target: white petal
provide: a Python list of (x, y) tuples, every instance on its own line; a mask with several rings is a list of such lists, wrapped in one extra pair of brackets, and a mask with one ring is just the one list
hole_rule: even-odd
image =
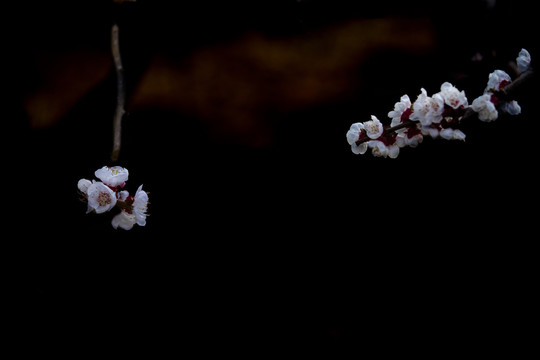
[(349, 130), (346, 135), (349, 145), (353, 145), (359, 138), (360, 132), (364, 129), (364, 125), (361, 123), (355, 123), (353, 124), (352, 124)]
[(395, 145), (390, 145), (388, 148), (388, 156), (393, 159), (397, 158), (399, 154), (400, 150), (399, 146)]
[(466, 134), (461, 131), (462, 130), (456, 129), (454, 131), (453, 137), (456, 141), (457, 140), (465, 141), (466, 135)]
[(110, 186), (114, 187), (124, 184), (128, 179), (129, 173), (127, 169), (118, 166), (110, 167), (105, 166), (95, 172), (95, 176), (101, 180), (106, 184)]
[(354, 144), (354, 142), (351, 146), (351, 149), (354, 154), (364, 154), (367, 150), (368, 146), (367, 142), (365, 142), (358, 145)]
[(445, 139), (447, 140), (451, 140), (453, 137), (453, 129), (448, 128), (440, 131), (440, 136)]
[(114, 217), (111, 222), (114, 229), (116, 229), (119, 227), (125, 230), (128, 230), (132, 229), (135, 223), (135, 217), (133, 214), (129, 214), (124, 211), (122, 211)]
[(86, 194), (88, 190), (88, 189), (92, 184), (92, 182), (86, 179), (80, 179), (77, 184), (78, 188), (82, 193)]
[(519, 115), (521, 112), (521, 108), (519, 104), (515, 100), (503, 104), (501, 105), (501, 109), (511, 115)]
[(146, 226), (146, 214), (148, 202), (148, 194), (142, 190), (142, 185), (140, 185), (135, 195), (134, 199), (133, 208), (133, 212), (135, 216), (136, 222), (139, 226)]

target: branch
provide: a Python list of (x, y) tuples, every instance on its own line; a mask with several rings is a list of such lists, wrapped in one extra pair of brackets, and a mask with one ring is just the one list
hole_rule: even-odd
[[(525, 72), (521, 73), (518, 77), (505, 87), (500, 90), (500, 94), (499, 96), (505, 99), (514, 99), (514, 96), (523, 88), (525, 84), (531, 81), (535, 74), (534, 70), (532, 68)], [(415, 121), (408, 120), (395, 126), (385, 129), (384, 135), (392, 134), (399, 130), (404, 128), (416, 126), (419, 122)], [(468, 107), (463, 114), (459, 121), (467, 120), (475, 116), (476, 112), (470, 107)], [(366, 136), (356, 141), (356, 146), (366, 142), (373, 140)]]
[(522, 73), (515, 79), (509, 84), (501, 90), (502, 95), (505, 99), (509, 100), (513, 100), (515, 95), (523, 88), (525, 84), (531, 81), (535, 76), (535, 72), (533, 68), (530, 68), (529, 70)]
[(111, 156), (111, 160), (114, 162), (118, 160), (121, 144), (121, 124), (122, 118), (125, 112), (124, 108), (125, 98), (125, 93), (123, 69), (119, 46), (119, 29), (117, 24), (114, 24), (112, 28), (111, 39), (111, 48), (117, 76), (117, 104), (113, 121), (113, 150)]

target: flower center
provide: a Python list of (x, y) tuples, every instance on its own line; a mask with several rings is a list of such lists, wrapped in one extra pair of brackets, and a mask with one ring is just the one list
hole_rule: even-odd
[(105, 206), (111, 203), (112, 202), (111, 197), (109, 193), (101, 192), (98, 197), (97, 200), (98, 204), (101, 206)]

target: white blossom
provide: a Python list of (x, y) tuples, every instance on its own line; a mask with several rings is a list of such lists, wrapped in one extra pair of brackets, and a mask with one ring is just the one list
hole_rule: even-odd
[(437, 127), (429, 126), (422, 126), (421, 133), (425, 136), (429, 136), (435, 139), (439, 137), (440, 130), (438, 126)]
[(364, 130), (364, 124), (359, 122), (351, 125), (350, 129), (347, 133), (346, 137), (348, 142), (351, 147), (352, 152), (355, 154), (364, 154), (367, 150), (368, 146), (366, 142), (362, 143), (358, 145), (355, 142), (359, 140), (362, 130)]
[(433, 123), (438, 123), (442, 120), (442, 116), (444, 109), (444, 100), (441, 94), (436, 94), (432, 97), (428, 97), (426, 90), (422, 87), (421, 92), (413, 105), (413, 111), (410, 117), (410, 120), (419, 121), (423, 126), (427, 126)]
[(460, 140), (465, 141), (466, 136), (461, 130), (457, 129), (445, 128), (447, 129), (442, 129), (440, 132), (440, 136), (445, 139), (448, 140)]
[(351, 147), (352, 152), (357, 155), (360, 154), (365, 154), (365, 153), (367, 150), (368, 146), (368, 142), (363, 142), (358, 145), (356, 144), (352, 144)]
[(480, 120), (488, 122), (496, 120), (498, 117), (498, 112), (494, 104), (491, 100), (491, 94), (484, 94), (473, 101), (471, 107), (474, 111), (478, 113), (478, 117)]
[(112, 219), (112, 226), (116, 229), (119, 227), (125, 230), (131, 230), (135, 224), (145, 227), (147, 214), (146, 214), (148, 203), (148, 194), (142, 190), (142, 185), (138, 188), (134, 197), (130, 197), (128, 191), (123, 191), (119, 192), (119, 200), (125, 202), (126, 204), (122, 206), (123, 210)]
[(399, 154), (400, 149), (398, 145), (397, 144), (393, 144), (388, 146), (383, 143), (384, 142), (378, 141), (370, 141), (369, 146), (372, 150), (372, 154), (377, 157), (385, 157), (396, 158)]
[(420, 133), (410, 137), (405, 133), (402, 133), (397, 136), (396, 141), (396, 146), (397, 144), (400, 148), (408, 146), (414, 148), (418, 146), (423, 141), (423, 137)]
[(531, 61), (531, 56), (530, 54), (526, 49), (522, 49), (518, 55), (516, 61), (519, 72), (521, 73), (526, 71), (529, 70), (530, 65)]
[(116, 195), (108, 186), (101, 182), (94, 182), (87, 188), (88, 204), (88, 212), (93, 210), (99, 214), (108, 211), (116, 205), (117, 200)]
[(377, 139), (382, 135), (383, 131), (383, 126), (376, 116), (372, 115), (371, 118), (372, 120), (364, 122), (364, 128), (366, 132), (366, 135), (371, 139)]
[(464, 91), (460, 91), (449, 82), (446, 82), (441, 85), (441, 90), (440, 94), (444, 100), (444, 103), (454, 109), (456, 109), (462, 106), (467, 108), (468, 102), (466, 97)]
[(364, 127), (363, 123), (360, 122), (352, 124), (349, 130), (346, 135), (348, 143), (351, 145), (355, 143), (359, 139), (361, 131), (365, 128)]
[(505, 71), (501, 70), (496, 70), (488, 75), (488, 83), (486, 88), (483, 93), (495, 92), (499, 91), (501, 89), (501, 85), (503, 86), (506, 84), (510, 83), (512, 81), (510, 75), (508, 75)]
[(136, 222), (139, 226), (146, 226), (146, 218), (147, 214), (146, 214), (148, 203), (148, 196), (147, 192), (143, 191), (142, 188), (142, 184), (137, 190), (134, 198), (133, 207), (133, 212), (135, 216)]
[(127, 169), (118, 166), (110, 167), (105, 166), (95, 172), (95, 176), (101, 180), (105, 184), (112, 187), (122, 186), (128, 179), (129, 173)]
[(406, 110), (411, 108), (412, 105), (410, 99), (408, 95), (404, 95), (400, 98), (400, 102), (395, 103), (394, 108), (394, 110), (388, 113), (388, 117), (392, 119), (390, 126), (395, 126), (401, 123), (401, 118), (403, 114)]
[(120, 213), (115, 216), (112, 220), (112, 225), (115, 230), (119, 227), (125, 230), (131, 230), (136, 222), (136, 215), (132, 213), (131, 214), (123, 210)]
[(521, 108), (517, 101), (513, 100), (509, 102), (503, 102), (500, 106), (501, 110), (511, 115), (519, 115), (521, 112)]

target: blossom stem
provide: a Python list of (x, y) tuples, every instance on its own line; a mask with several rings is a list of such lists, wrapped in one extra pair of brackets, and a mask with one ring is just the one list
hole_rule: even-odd
[[(522, 73), (514, 80), (508, 85), (501, 90), (502, 96), (509, 99), (514, 97), (517, 92), (523, 87), (525, 83), (529, 82), (534, 76), (534, 71), (532, 68), (527, 71)], [(383, 135), (391, 134), (399, 130), (404, 128), (416, 126), (419, 122), (408, 120), (395, 126), (391, 127), (385, 129)], [(476, 115), (476, 112), (469, 106), (463, 113), (459, 120), (461, 121), (466, 120)], [(356, 145), (361, 145), (359, 144), (372, 140), (368, 137), (364, 137), (356, 141)]]
[(113, 148), (111, 156), (111, 160), (114, 162), (118, 160), (121, 146), (121, 124), (123, 116), (125, 112), (124, 108), (125, 98), (125, 91), (123, 69), (119, 45), (119, 29), (117, 24), (114, 24), (112, 28), (111, 37), (111, 48), (117, 76), (117, 102), (113, 122)]

